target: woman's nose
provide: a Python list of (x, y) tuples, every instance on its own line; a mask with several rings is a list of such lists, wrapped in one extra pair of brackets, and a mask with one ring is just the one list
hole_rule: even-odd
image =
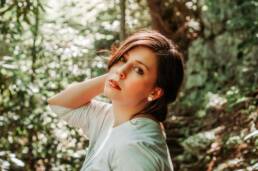
[(120, 72), (119, 75), (120, 79), (125, 79), (126, 76), (124, 72)]
[(121, 66), (123, 67), (118, 68), (117, 70), (117, 74), (118, 74), (120, 79), (125, 79), (126, 78), (125, 67)]

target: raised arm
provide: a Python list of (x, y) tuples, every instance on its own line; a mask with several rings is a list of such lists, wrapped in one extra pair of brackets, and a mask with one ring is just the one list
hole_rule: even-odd
[(77, 108), (89, 102), (93, 98), (103, 92), (105, 79), (106, 79), (107, 74), (105, 74), (100, 76), (90, 79), (77, 83), (73, 83), (63, 90), (57, 94), (47, 100), (48, 104), (52, 105), (56, 105), (63, 106), (69, 108)]

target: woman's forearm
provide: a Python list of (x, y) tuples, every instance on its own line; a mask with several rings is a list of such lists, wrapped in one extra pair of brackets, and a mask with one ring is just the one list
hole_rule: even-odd
[(70, 108), (75, 108), (79, 107), (84, 104), (88, 103), (91, 99), (103, 92), (105, 79), (107, 74), (105, 74), (100, 76), (77, 83), (74, 83), (69, 86), (62, 91), (47, 100), (48, 104), (53, 105), (58, 105)]

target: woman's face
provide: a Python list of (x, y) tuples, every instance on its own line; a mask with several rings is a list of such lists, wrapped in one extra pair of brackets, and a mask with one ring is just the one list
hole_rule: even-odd
[(141, 103), (147, 103), (147, 98), (151, 93), (154, 87), (157, 77), (157, 59), (154, 53), (150, 49), (145, 47), (140, 46), (132, 49), (125, 54), (120, 59), (117, 63), (113, 65), (109, 71), (106, 81), (105, 80), (104, 94), (112, 100), (122, 104), (129, 105), (137, 105)]

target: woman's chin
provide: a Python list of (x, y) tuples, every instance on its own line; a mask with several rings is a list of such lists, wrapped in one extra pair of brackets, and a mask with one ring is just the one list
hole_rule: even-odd
[(110, 99), (111, 100), (117, 96), (118, 95), (115, 95), (114, 91), (113, 91), (108, 87), (107, 89), (105, 86), (103, 93), (103, 95)]

